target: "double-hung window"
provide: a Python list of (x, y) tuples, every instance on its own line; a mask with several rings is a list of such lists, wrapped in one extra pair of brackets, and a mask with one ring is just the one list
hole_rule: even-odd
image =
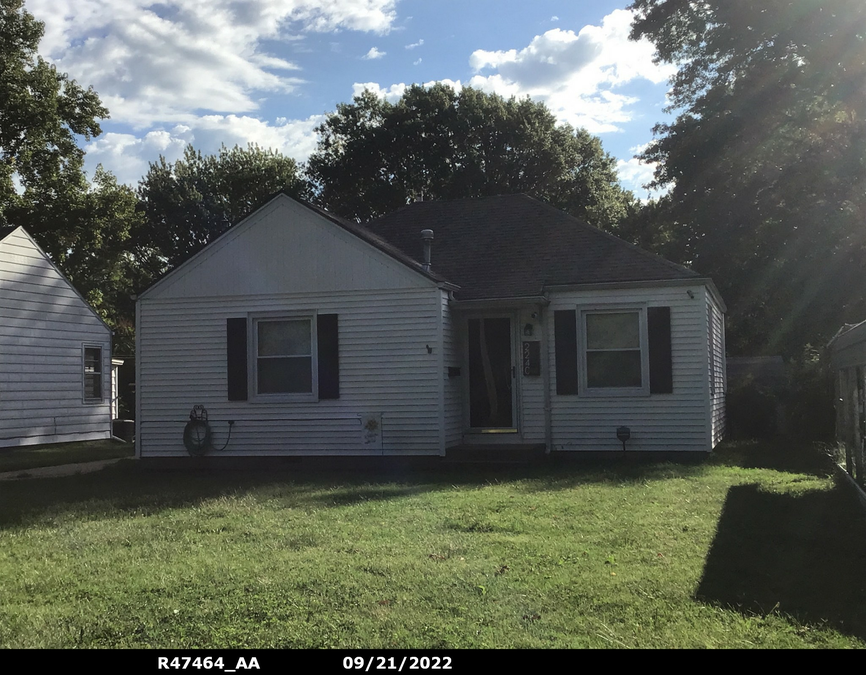
[(581, 384), (585, 393), (591, 394), (595, 393), (609, 395), (641, 395), (649, 393), (645, 311), (640, 308), (585, 310), (581, 312), (581, 329), (583, 346), (582, 373)]
[(289, 317), (259, 318), (254, 321), (255, 393), (260, 396), (284, 395), (303, 397), (312, 397), (316, 395), (315, 368), (315, 323), (312, 317)]
[(83, 346), (83, 397), (85, 403), (101, 403), (103, 399), (102, 373), (103, 369), (102, 364), (102, 348), (95, 346)]

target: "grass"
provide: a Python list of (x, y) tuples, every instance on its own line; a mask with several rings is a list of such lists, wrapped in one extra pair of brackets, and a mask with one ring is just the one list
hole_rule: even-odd
[(802, 448), (737, 445), (702, 463), (587, 463), (506, 469), (301, 471), (296, 467), (270, 471), (154, 470), (132, 462), (84, 476), (6, 483), (0, 491), (0, 647), (317, 648), (866, 647), (866, 597), (861, 576), (866, 554), (863, 516), (855, 497), (827, 475), (829, 465)]
[(0, 472), (28, 470), (34, 468), (125, 457), (132, 457), (134, 453), (134, 445), (111, 439), (111, 440), (35, 445), (10, 448), (0, 448)]

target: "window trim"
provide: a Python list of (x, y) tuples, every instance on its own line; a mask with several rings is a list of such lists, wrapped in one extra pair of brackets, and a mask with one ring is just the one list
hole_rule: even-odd
[[(628, 304), (605, 304), (582, 306), (577, 307), (578, 333), (578, 372), (579, 394), (590, 397), (650, 397), (650, 379), (647, 305), (643, 303), (630, 303)], [(641, 363), (641, 387), (589, 387), (588, 382), (587, 347), (588, 343), (587, 334), (587, 315), (596, 314), (621, 314), (624, 313), (637, 313), (639, 318), (639, 332)]]
[[(102, 405), (105, 401), (105, 384), (104, 380), (105, 370), (105, 357), (104, 359), (105, 346), (101, 344), (91, 343), (82, 343), (81, 350), (82, 395), (82, 401), (84, 405)], [(89, 349), (99, 349), (99, 368), (100, 397), (87, 397), (87, 380), (88, 374), (86, 371), (86, 351)]]
[[(248, 369), (249, 401), (266, 402), (279, 402), (318, 401), (318, 356), (317, 311), (304, 311), (302, 312), (269, 312), (252, 314), (248, 315), (248, 325), (251, 334), (248, 338), (248, 361), (252, 366)], [(293, 321), (306, 320), (310, 322), (311, 356), (311, 392), (281, 393), (259, 393), (258, 386), (258, 326), (260, 322)]]

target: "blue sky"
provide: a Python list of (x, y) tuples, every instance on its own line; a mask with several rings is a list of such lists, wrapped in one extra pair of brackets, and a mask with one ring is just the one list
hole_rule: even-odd
[(132, 185), (160, 155), (177, 160), (188, 142), (207, 153), (226, 145), (257, 143), (304, 161), (315, 146), (314, 127), (339, 104), (367, 87), (395, 101), (406, 85), (439, 81), (544, 101), (561, 121), (584, 127), (601, 138), (605, 149), (618, 159), (622, 184), (642, 196), (652, 168), (633, 160), (634, 151), (652, 139), (651, 126), (662, 120), (670, 66), (653, 65), (651, 45), (627, 41), (630, 18), (623, 2), (451, 0), (163, 0), (26, 0), (26, 8), (47, 25), (40, 52), (82, 85), (93, 85), (111, 112), (101, 136), (86, 145), (88, 171), (101, 164)]

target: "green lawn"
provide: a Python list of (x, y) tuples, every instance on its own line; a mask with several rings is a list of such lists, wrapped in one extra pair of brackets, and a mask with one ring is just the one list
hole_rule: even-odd
[(0, 646), (13, 647), (556, 648), (597, 647), (866, 647), (866, 593), (863, 586), (866, 539), (861, 508), (853, 495), (826, 475), (830, 465), (803, 449), (742, 445), (730, 447), (705, 463), (588, 463), (520, 468), (377, 469), (330, 472), (293, 467), (245, 472), (206, 469), (159, 471), (130, 462), (85, 476), (4, 483), (0, 489)]
[(125, 457), (133, 457), (135, 447), (130, 443), (126, 443), (113, 439), (111, 440), (35, 445), (10, 448), (0, 448), (0, 472), (19, 471), (34, 468)]

